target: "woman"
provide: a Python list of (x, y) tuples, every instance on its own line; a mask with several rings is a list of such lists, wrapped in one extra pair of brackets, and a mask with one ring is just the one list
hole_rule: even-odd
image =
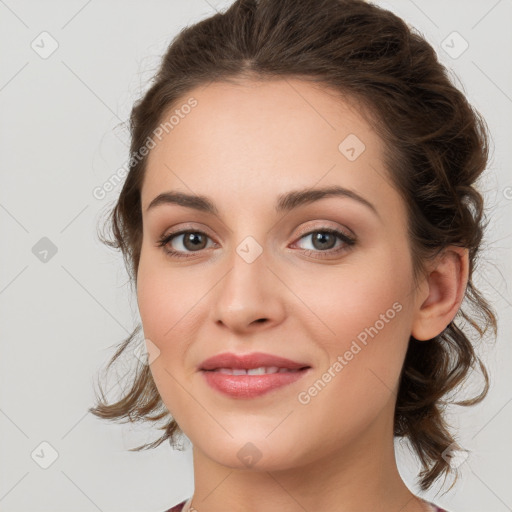
[[(170, 45), (152, 87), (132, 110), (131, 168), (110, 219), (114, 238), (104, 242), (121, 249), (136, 287), (146, 355), (141, 357), (131, 391), (114, 405), (101, 400), (91, 411), (101, 418), (167, 422), (161, 439), (142, 448), (153, 448), (167, 439), (172, 445), (183, 432), (193, 443), (195, 494), (170, 511), (380, 511), (413, 512), (442, 510), (411, 492), (398, 474), (393, 444), (395, 436), (407, 439), (421, 460), (420, 487), (425, 491), (441, 476), (454, 472), (461, 453), (443, 417), (443, 396), (463, 384), (471, 368), (478, 364), (486, 380), (482, 393), (461, 405), (480, 402), (488, 390), (488, 376), (468, 337), (471, 327), (480, 334), (497, 325), (493, 310), (471, 281), (483, 233), (483, 199), (474, 185), (488, 162), (485, 123), (449, 80), (432, 47), (394, 14), (360, 0), (238, 0), (227, 10), (183, 30)], [(138, 328), (114, 355), (113, 361), (125, 350), (137, 350)]]

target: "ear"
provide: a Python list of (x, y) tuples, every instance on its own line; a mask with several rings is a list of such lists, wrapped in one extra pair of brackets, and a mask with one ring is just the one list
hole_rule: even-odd
[(469, 264), (468, 259), (468, 249), (455, 246), (450, 246), (443, 251), (432, 264), (423, 287), (428, 296), (420, 298), (414, 317), (411, 334), (416, 340), (429, 340), (440, 334), (454, 318), (463, 300), (467, 284)]

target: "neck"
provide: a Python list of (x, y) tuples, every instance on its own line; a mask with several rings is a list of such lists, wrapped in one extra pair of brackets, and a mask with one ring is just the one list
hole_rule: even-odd
[(411, 492), (401, 478), (397, 468), (393, 443), (392, 422), (387, 421), (387, 436), (383, 435), (383, 422), (376, 421), (365, 434), (358, 433), (356, 439), (323, 457), (317, 458), (305, 465), (279, 470), (267, 471), (263, 468), (239, 469), (220, 465), (195, 446), (193, 450), (195, 490), (190, 510), (200, 512), (225, 512), (229, 510), (256, 512), (263, 510), (267, 512), (302, 512), (308, 510), (317, 510), (343, 512), (388, 512), (393, 509), (402, 512), (425, 512), (431, 509)]

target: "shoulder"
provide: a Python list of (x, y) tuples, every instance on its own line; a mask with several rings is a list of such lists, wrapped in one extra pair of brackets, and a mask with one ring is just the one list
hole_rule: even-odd
[(167, 510), (164, 512), (181, 512), (183, 508), (186, 503), (186, 500), (182, 502)]

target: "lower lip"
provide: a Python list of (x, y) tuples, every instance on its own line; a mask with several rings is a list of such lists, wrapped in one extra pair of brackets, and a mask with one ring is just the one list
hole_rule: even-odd
[(233, 398), (245, 399), (258, 397), (276, 389), (281, 388), (294, 382), (302, 378), (305, 374), (309, 372), (309, 367), (308, 369), (291, 372), (257, 375), (235, 375), (225, 374), (215, 371), (202, 371), (207, 383), (214, 389)]

